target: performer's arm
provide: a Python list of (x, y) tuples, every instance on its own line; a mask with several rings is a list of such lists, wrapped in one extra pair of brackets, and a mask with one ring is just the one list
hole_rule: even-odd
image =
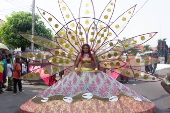
[(77, 69), (78, 71), (78, 66), (80, 62), (80, 59), (81, 55), (79, 54), (77, 58), (74, 66), (76, 71)]
[(92, 55), (94, 62), (96, 72), (98, 69), (98, 64), (96, 60), (96, 57), (93, 53)]

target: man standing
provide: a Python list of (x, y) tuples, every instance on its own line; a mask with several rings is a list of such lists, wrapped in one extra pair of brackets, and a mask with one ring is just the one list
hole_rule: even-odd
[[(152, 74), (154, 74), (157, 67), (157, 63), (159, 62), (154, 62), (152, 72)], [(155, 59), (158, 59), (158, 54), (155, 52), (153, 55), (154, 60)]]
[(165, 64), (167, 64), (168, 52), (168, 47), (169, 46), (165, 45), (165, 55), (164, 53), (165, 57)]

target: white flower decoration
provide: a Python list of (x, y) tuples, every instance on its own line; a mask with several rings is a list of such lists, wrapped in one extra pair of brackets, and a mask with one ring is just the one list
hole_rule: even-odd
[(91, 99), (93, 96), (93, 94), (91, 93), (85, 93), (81, 96), (87, 99)]

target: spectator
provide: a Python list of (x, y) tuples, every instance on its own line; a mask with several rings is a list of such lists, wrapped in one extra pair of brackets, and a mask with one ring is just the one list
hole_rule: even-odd
[(168, 53), (167, 64), (170, 64), (170, 53)]
[(2, 53), (3, 60), (4, 58), (6, 60), (8, 56), (7, 55), (7, 54), (5, 50), (3, 50)]
[(60, 79), (62, 79), (62, 77), (64, 74), (64, 70), (59, 72)]
[[(152, 74), (154, 74), (157, 67), (157, 62), (154, 62), (153, 67)], [(153, 54), (154, 59), (158, 59), (158, 54), (156, 53)]]
[(12, 54), (10, 54), (12, 53), (8, 54), (8, 58), (10, 59), (12, 66), (14, 64), (14, 60)]
[[(3, 91), (2, 88), (3, 76), (4, 67), (3, 69), (3, 63), (4, 62), (0, 61), (0, 95)], [(0, 55), (1, 60), (2, 59), (2, 55)]]
[(21, 70), (22, 74), (21, 72), (22, 76), (26, 73), (28, 72), (28, 63), (29, 63), (27, 59), (25, 58), (20, 58), (23, 60), (19, 62), (21, 62), (21, 68), (22, 72)]
[(5, 84), (7, 80), (6, 79), (6, 67), (7, 63), (6, 65), (6, 60), (2, 58), (4, 57), (1, 55), (0, 56), (0, 62), (4, 63), (3, 64), (3, 79), (2, 88), (6, 88)]
[(149, 64), (148, 66), (149, 68), (151, 74), (153, 70), (152, 64), (153, 62), (153, 57), (151, 52), (149, 55)]
[(8, 84), (7, 91), (12, 91), (12, 87), (13, 83), (12, 80), (13, 66), (12, 67), (10, 59), (7, 59), (7, 72), (8, 80)]
[(150, 56), (146, 54), (146, 56), (144, 56), (145, 69), (145, 70), (147, 73), (150, 72), (149, 64), (149, 60), (148, 56)]
[(17, 57), (15, 60), (14, 66), (12, 67), (14, 67), (13, 76), (14, 88), (13, 92), (14, 94), (13, 95), (15, 96), (17, 92), (17, 85), (18, 83), (18, 87), (21, 94), (22, 92), (22, 85), (20, 77), (21, 77), (21, 71), (20, 58)]
[(165, 45), (165, 54), (164, 52), (165, 60), (165, 64), (167, 64), (168, 52), (168, 47), (169, 46)]

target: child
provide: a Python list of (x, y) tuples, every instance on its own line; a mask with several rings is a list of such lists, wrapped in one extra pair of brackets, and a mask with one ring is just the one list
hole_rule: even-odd
[(7, 59), (7, 72), (8, 80), (8, 84), (7, 91), (12, 91), (12, 84), (13, 86), (12, 79), (13, 67), (12, 67), (10, 59)]
[(14, 68), (13, 72), (13, 76), (14, 88), (13, 92), (14, 94), (13, 95), (15, 96), (17, 92), (17, 85), (18, 83), (18, 87), (21, 94), (22, 92), (22, 85), (20, 77), (21, 77), (21, 71), (20, 58), (17, 57), (15, 60), (15, 62), (13, 68)]

